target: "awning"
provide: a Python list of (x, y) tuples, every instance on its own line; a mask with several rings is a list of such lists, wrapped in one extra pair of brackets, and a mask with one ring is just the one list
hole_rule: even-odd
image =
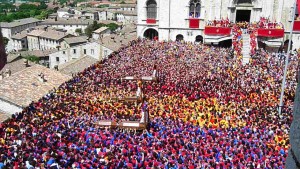
[(205, 36), (205, 38), (204, 42), (207, 43), (219, 43), (219, 42), (232, 39), (232, 36), (228, 36), (224, 37), (225, 36), (218, 37), (214, 37), (214, 38), (210, 36)]
[(267, 46), (272, 47), (280, 47), (282, 44), (282, 42), (274, 41), (266, 41), (264, 42)]

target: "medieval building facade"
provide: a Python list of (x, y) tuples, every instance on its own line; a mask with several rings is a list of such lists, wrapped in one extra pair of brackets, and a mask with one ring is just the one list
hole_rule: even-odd
[[(233, 36), (232, 33), (217, 33), (223, 30), (216, 29), (215, 34), (205, 33), (211, 31), (207, 25), (215, 20), (225, 20), (233, 23), (246, 21), (250, 23), (259, 22), (263, 18), (267, 18), (270, 22), (279, 23), (284, 27), (279, 36), (276, 31), (270, 30), (263, 30), (267, 35), (259, 36), (257, 40), (266, 46), (270, 46), (278, 48), (286, 44), (291, 27), (293, 16), (293, 5), (294, 1), (278, 0), (138, 0), (137, 5), (138, 14), (137, 29), (138, 37), (156, 38), (159, 40), (183, 40), (192, 42), (199, 41), (209, 44), (219, 44), (227, 40), (232, 40)], [(295, 25), (294, 29), (295, 31), (292, 41), (293, 41), (293, 48), (300, 48), (300, 29)], [(296, 24), (300, 24), (297, 20)], [(272, 36), (274, 32), (276, 34)]]

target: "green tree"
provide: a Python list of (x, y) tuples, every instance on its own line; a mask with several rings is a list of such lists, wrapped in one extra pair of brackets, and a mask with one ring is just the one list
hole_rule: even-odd
[(47, 9), (47, 7), (48, 7), (44, 1), (41, 1), (40, 6), (39, 4), (39, 9)]
[(78, 28), (74, 31), (80, 35), (82, 34), (82, 29), (80, 28)]
[(38, 7), (36, 5), (23, 3), (19, 6), (19, 10), (23, 11), (34, 10), (38, 9)]
[(34, 55), (30, 55), (22, 57), (32, 62), (38, 63), (40, 59), (40, 58)]
[(47, 18), (49, 14), (48, 11), (44, 11), (44, 10), (40, 13), (41, 14), (36, 16), (37, 19), (42, 20)]
[(67, 0), (59, 0), (60, 5), (63, 5), (67, 3), (69, 1)]
[(113, 23), (107, 24), (97, 23), (97, 21), (94, 21), (92, 25), (90, 25), (85, 29), (85, 33), (88, 37), (92, 37), (92, 35), (93, 31), (94, 31), (100, 28), (101, 27), (105, 26), (109, 28), (111, 31), (115, 31), (119, 26), (117, 24)]
[(32, 17), (36, 16), (36, 10), (30, 10), (29, 13), (30, 13), (30, 17)]
[(108, 27), (110, 27), (108, 28), (112, 31), (115, 31), (119, 26), (118, 25), (114, 23), (111, 23), (106, 25)]
[(94, 31), (102, 26), (103, 25), (98, 24), (97, 21), (94, 21), (92, 25), (90, 25), (85, 29), (85, 33), (88, 37), (92, 37), (92, 35), (93, 31)]

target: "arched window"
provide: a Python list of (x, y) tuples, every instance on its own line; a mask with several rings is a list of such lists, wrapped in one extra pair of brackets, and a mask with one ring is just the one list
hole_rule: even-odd
[(199, 18), (200, 16), (201, 8), (201, 4), (200, 0), (191, 0), (190, 3), (190, 5), (189, 16), (193, 18)]
[(156, 19), (157, 15), (157, 4), (155, 0), (148, 0), (146, 6), (147, 4), (147, 18), (150, 19)]

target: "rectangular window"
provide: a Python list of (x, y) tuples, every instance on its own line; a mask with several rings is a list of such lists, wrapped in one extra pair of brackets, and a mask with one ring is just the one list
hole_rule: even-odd
[(73, 53), (76, 54), (76, 49), (73, 49)]
[(107, 50), (104, 50), (104, 57), (107, 57)]
[(91, 53), (93, 56), (94, 52), (94, 49), (91, 49)]
[(56, 57), (56, 61), (59, 62), (59, 57)]
[(65, 51), (63, 51), (63, 54), (65, 54)]
[(157, 8), (156, 4), (152, 2), (152, 4), (149, 4), (147, 7), (147, 18), (154, 19), (156, 19), (157, 12)]
[(84, 49), (84, 54), (86, 54), (86, 49)]

